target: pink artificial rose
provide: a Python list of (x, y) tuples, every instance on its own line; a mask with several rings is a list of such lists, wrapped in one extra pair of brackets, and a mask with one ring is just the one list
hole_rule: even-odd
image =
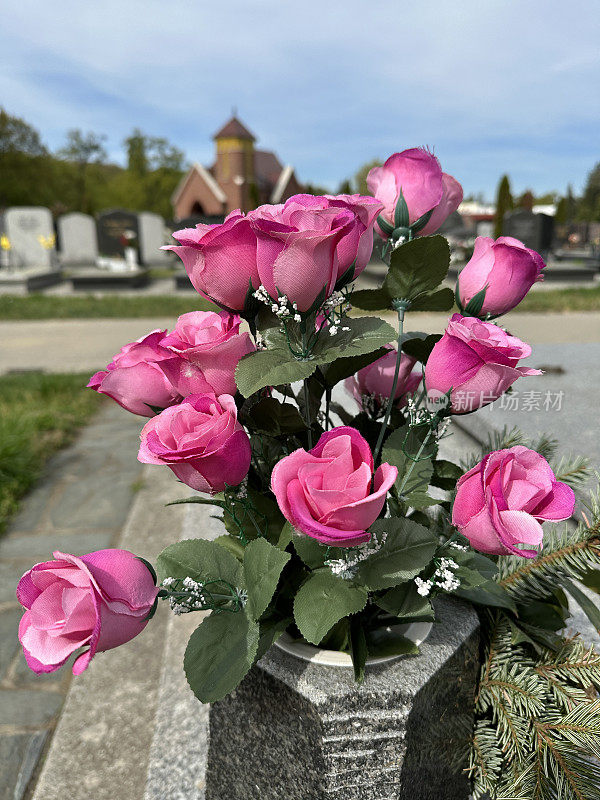
[(283, 294), (300, 311), (307, 311), (322, 291), (329, 297), (338, 279), (354, 264), (354, 278), (363, 270), (371, 254), (374, 221), (382, 205), (372, 198), (356, 196), (322, 197), (296, 195), (279, 205), (264, 205), (245, 215), (238, 211), (231, 212), (222, 225), (203, 225), (173, 233), (181, 245), (166, 247), (181, 257), (192, 284), (203, 295), (230, 311), (244, 311), (250, 285), (255, 292), (261, 284), (275, 301)]
[(181, 259), (192, 284), (199, 293), (225, 309), (233, 312), (243, 311), (248, 293), (259, 286), (256, 251), (256, 237), (249, 220), (237, 209), (230, 213), (222, 224), (206, 225), (201, 223), (192, 229), (184, 229), (174, 232), (173, 237), (181, 244), (177, 246), (167, 246), (162, 249), (174, 251)]
[(501, 237), (496, 240), (488, 237), (476, 237), (473, 255), (461, 272), (457, 284), (457, 298), (464, 309), (477, 293), (486, 288), (485, 298), (481, 310), (481, 315), (490, 314), (497, 316), (506, 313), (520, 303), (535, 282), (544, 280), (542, 272), (546, 265), (540, 255), (512, 237)]
[(22, 577), (17, 588), (17, 599), (26, 610), (20, 622), (19, 637), (28, 666), (37, 674), (52, 672), (62, 666), (71, 655), (82, 647), (89, 648), (75, 659), (72, 670), (76, 676), (83, 672), (96, 652), (112, 649), (132, 639), (144, 629), (158, 592), (149, 569), (131, 552), (118, 549), (105, 549), (79, 557), (55, 551), (53, 555), (55, 560), (37, 564)]
[(150, 420), (142, 430), (138, 461), (151, 464), (166, 464), (182, 482), (196, 490), (213, 494), (224, 490), (227, 485), (234, 486), (240, 484), (248, 472), (251, 458), (251, 448), (248, 436), (237, 419), (237, 410), (234, 399), (229, 395), (202, 394), (189, 396), (179, 405), (168, 408)]
[(106, 369), (95, 373), (86, 386), (109, 396), (128, 411), (143, 416), (153, 416), (152, 407), (164, 408), (178, 402), (182, 397), (171, 384), (159, 366), (161, 361), (174, 357), (170, 351), (161, 346), (160, 342), (166, 334), (166, 330), (156, 330), (135, 342), (125, 345), (113, 359)]
[[(442, 172), (438, 159), (424, 148), (413, 148), (391, 155), (383, 166), (372, 168), (367, 177), (367, 185), (370, 192), (384, 205), (383, 218), (394, 227), (394, 214), (401, 191), (408, 207), (410, 226), (431, 210), (431, 215), (427, 223), (417, 234), (428, 235), (435, 232), (450, 214), (457, 210), (463, 196), (462, 187), (453, 177)], [(376, 225), (378, 232), (386, 239), (387, 235)]]
[(572, 515), (575, 501), (574, 492), (567, 484), (558, 481), (546, 460), (536, 452), (522, 445), (490, 453), (476, 466), (459, 479), (451, 521), (476, 549), (486, 553), (504, 555), (513, 554), (533, 559), (538, 551), (517, 547), (522, 544), (538, 546), (542, 543), (543, 531), (540, 522), (565, 520)]
[[(397, 353), (396, 349), (389, 345), (385, 348), (389, 351), (372, 363), (361, 369), (353, 376), (346, 379), (345, 384), (346, 388), (353, 396), (361, 409), (365, 411), (363, 402), (364, 398), (371, 398), (375, 405), (375, 413), (381, 412), (387, 404), (392, 388), (395, 370)], [(403, 407), (407, 403), (408, 397), (416, 391), (422, 379), (422, 374), (421, 370), (412, 371), (417, 361), (404, 353), (401, 359), (398, 380), (394, 397), (398, 400), (398, 407)]]
[(473, 411), (494, 401), (500, 396), (521, 376), (540, 375), (542, 371), (518, 365), (519, 360), (532, 354), (530, 346), (492, 323), (485, 322), (473, 317), (465, 317), (455, 313), (451, 318), (443, 336), (435, 345), (428, 359), (425, 369), (425, 384), (430, 402), (435, 403), (450, 391), (451, 411), (456, 414)]
[(255, 350), (255, 346), (248, 332), (240, 333), (241, 317), (223, 311), (219, 313), (202, 311), (196, 311), (180, 315), (174, 330), (161, 340), (161, 345), (176, 356), (160, 362), (160, 366), (170, 382), (182, 396), (207, 393), (234, 395), (237, 390), (234, 373), (238, 362), (245, 355)]
[(284, 517), (299, 531), (327, 545), (352, 546), (367, 542), (372, 535), (367, 530), (378, 517), (383, 508), (387, 493), (397, 478), (397, 468), (385, 462), (376, 470), (372, 489), (374, 463), (370, 447), (361, 434), (353, 427), (337, 427), (323, 434), (316, 446), (309, 451), (298, 449), (277, 463), (272, 473), (272, 488)]
[(302, 195), (295, 195), (288, 200), (280, 211), (280, 220), (295, 226), (299, 226), (312, 215), (320, 211), (328, 213), (316, 214), (317, 225), (321, 221), (330, 229), (334, 226), (341, 227), (342, 233), (336, 248), (336, 255), (338, 266), (336, 280), (339, 280), (350, 267), (355, 267), (351, 279), (356, 279), (366, 266), (371, 256), (373, 247), (373, 231), (376, 218), (383, 208), (382, 204), (374, 198), (367, 196), (342, 194), (337, 196), (329, 195), (322, 196)]

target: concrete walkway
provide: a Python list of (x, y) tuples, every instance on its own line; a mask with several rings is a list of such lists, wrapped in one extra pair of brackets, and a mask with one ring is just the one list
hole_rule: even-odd
[(143, 466), (136, 459), (139, 432), (143, 421), (107, 401), (97, 416), (72, 445), (51, 459), (40, 482), (24, 502), (23, 507), (0, 542), (0, 798), (19, 800), (23, 797), (56, 722), (70, 683), (69, 667), (38, 677), (27, 668), (16, 636), (22, 610), (15, 598), (15, 587), (22, 574), (35, 563), (52, 558), (52, 550), (62, 550), (76, 555), (115, 545), (126, 521)]
[[(94, 371), (105, 366), (124, 344), (139, 338), (154, 329), (172, 328), (176, 318), (160, 317), (161, 318), (16, 321), (0, 321), (0, 374), (11, 370), (34, 369), (50, 372)], [(502, 319), (503, 325), (513, 333), (532, 345), (547, 343), (600, 343), (600, 312), (574, 312), (565, 314), (519, 313), (509, 314)], [(419, 330), (428, 333), (442, 333), (449, 314), (415, 313), (407, 315), (406, 330)]]

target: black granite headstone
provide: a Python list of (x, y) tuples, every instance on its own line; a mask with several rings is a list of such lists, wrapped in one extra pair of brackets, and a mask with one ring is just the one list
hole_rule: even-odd
[[(104, 256), (117, 256), (124, 257), (125, 247), (133, 246), (138, 250), (139, 237), (138, 214), (122, 209), (117, 209), (104, 212), (98, 215), (97, 224), (99, 253)], [(131, 245), (127, 244), (129, 233), (135, 234)]]
[(503, 222), (503, 235), (510, 236), (519, 240), (529, 248), (543, 254), (548, 252), (552, 245), (554, 225), (554, 218), (545, 214), (535, 213), (525, 209), (519, 209), (505, 214)]

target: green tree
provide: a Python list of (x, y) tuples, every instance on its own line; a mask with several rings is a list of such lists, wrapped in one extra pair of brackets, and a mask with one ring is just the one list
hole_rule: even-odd
[(341, 183), (338, 189), (337, 194), (353, 194), (353, 188), (351, 183), (349, 179), (344, 179)]
[(383, 165), (381, 161), (377, 159), (375, 159), (366, 163), (362, 166), (359, 169), (355, 174), (353, 180), (354, 188), (356, 192), (362, 195), (369, 195), (370, 193), (368, 189), (366, 181), (368, 173), (372, 168)]
[(53, 166), (49, 155), (41, 140), (39, 133), (23, 119), (11, 115), (0, 107), (0, 208), (15, 205), (37, 205), (50, 203), (52, 197), (53, 173)]
[(532, 211), (535, 200), (534, 194), (531, 189), (527, 189), (523, 194), (519, 196), (517, 203), (518, 207), (525, 210)]
[(106, 136), (96, 134), (92, 132), (84, 133), (79, 129), (70, 129), (67, 134), (67, 140), (65, 146), (59, 150), (57, 154), (59, 158), (72, 164), (75, 172), (74, 178), (76, 195), (75, 208), (85, 213), (89, 213), (94, 210), (90, 201), (88, 191), (88, 180), (89, 168), (91, 164), (102, 164), (108, 157), (103, 145)]
[(567, 198), (563, 197), (559, 199), (556, 209), (555, 216), (555, 220), (557, 224), (563, 225), (567, 223), (568, 219), (568, 203)]
[(330, 190), (326, 187), (321, 186), (316, 184), (308, 183), (304, 185), (304, 193), (317, 196), (328, 194), (330, 193)]
[(504, 216), (507, 212), (512, 210), (514, 206), (508, 175), (504, 174), (500, 180), (497, 191), (496, 208), (494, 220), (494, 236), (497, 238), (502, 235), (503, 223)]
[(581, 200), (578, 216), (585, 221), (600, 221), (600, 162), (598, 162), (589, 173)]

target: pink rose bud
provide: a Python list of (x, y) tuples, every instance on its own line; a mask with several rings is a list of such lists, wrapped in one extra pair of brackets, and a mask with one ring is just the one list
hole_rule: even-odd
[(476, 237), (473, 255), (461, 272), (457, 284), (457, 300), (464, 309), (471, 299), (485, 288), (485, 297), (479, 316), (490, 314), (496, 316), (506, 313), (520, 303), (535, 282), (543, 280), (544, 261), (538, 253), (526, 247), (519, 241), (511, 237), (500, 237), (496, 241), (488, 237)]
[(57, 551), (53, 553), (55, 560), (37, 564), (22, 577), (17, 588), (17, 599), (26, 610), (19, 625), (19, 638), (29, 667), (38, 674), (52, 672), (62, 666), (70, 656), (82, 647), (88, 648), (76, 658), (72, 670), (76, 676), (83, 672), (96, 652), (109, 650), (127, 642), (139, 634), (146, 625), (158, 592), (153, 576), (147, 566), (131, 552), (118, 549), (105, 549), (79, 557)]
[(183, 229), (174, 233), (172, 237), (179, 242), (180, 246), (167, 246), (161, 249), (174, 251), (182, 260), (187, 273), (195, 289), (202, 295), (228, 311), (243, 311), (251, 284), (255, 290), (260, 284), (257, 266), (256, 237), (248, 219), (238, 210), (230, 213), (222, 224), (209, 225), (201, 224), (192, 229)]
[(143, 416), (151, 416), (155, 413), (152, 408), (164, 408), (180, 401), (181, 396), (171, 384), (159, 366), (160, 362), (173, 357), (172, 353), (159, 344), (167, 331), (156, 330), (135, 342), (125, 345), (113, 359), (106, 369), (93, 374), (87, 386), (100, 393), (108, 395), (128, 411)]
[(240, 333), (241, 318), (224, 311), (219, 313), (199, 311), (182, 314), (178, 319), (175, 329), (161, 340), (161, 345), (175, 356), (158, 363), (167, 378), (182, 396), (207, 393), (235, 395), (237, 389), (235, 379), (235, 368), (241, 357), (255, 350), (255, 346), (248, 332)]
[(248, 436), (237, 419), (237, 410), (233, 397), (226, 394), (217, 397), (213, 393), (189, 396), (179, 405), (168, 408), (150, 420), (142, 430), (138, 461), (151, 464), (166, 464), (182, 482), (196, 490), (213, 494), (224, 490), (227, 485), (234, 486), (240, 484), (248, 472), (251, 458), (251, 448)]
[[(431, 213), (427, 223), (418, 231), (418, 235), (428, 235), (434, 233), (442, 224), (449, 215), (456, 211), (463, 197), (462, 187), (453, 177), (442, 172), (438, 159), (424, 148), (413, 148), (391, 155), (383, 166), (372, 168), (367, 177), (368, 190), (384, 205), (382, 216), (392, 227), (396, 227), (394, 217), (401, 191), (407, 206), (409, 215), (409, 225), (413, 225), (426, 214)], [(387, 235), (376, 225), (378, 232), (386, 239)]]
[(565, 520), (572, 515), (575, 501), (574, 492), (568, 485), (558, 481), (546, 460), (536, 452), (523, 446), (514, 447), (490, 453), (476, 466), (459, 479), (451, 521), (476, 549), (486, 553), (505, 555), (511, 554), (531, 558), (537, 555), (537, 550), (521, 549), (518, 545), (541, 545), (543, 537), (541, 522)]
[(532, 354), (530, 346), (492, 323), (484, 322), (476, 318), (453, 314), (443, 336), (435, 345), (425, 366), (425, 382), (429, 403), (439, 402), (451, 389), (450, 408), (453, 413), (464, 413), (473, 411), (496, 400), (521, 376), (540, 375), (542, 371), (518, 365), (519, 360)]
[(296, 450), (276, 464), (272, 474), (272, 488), (284, 517), (299, 531), (327, 545), (351, 546), (367, 542), (372, 536), (367, 530), (378, 517), (383, 508), (387, 493), (397, 478), (397, 468), (385, 462), (376, 470), (372, 489), (374, 463), (370, 447), (361, 434), (353, 427), (337, 427), (323, 434), (314, 448), (308, 452), (303, 449)]
[[(375, 413), (384, 411), (391, 393), (396, 364), (397, 350), (387, 345), (388, 352), (372, 363), (361, 369), (356, 374), (345, 381), (346, 388), (354, 397), (361, 409), (365, 410), (363, 401), (375, 403)], [(398, 380), (394, 397), (398, 400), (398, 408), (405, 406), (409, 396), (416, 391), (422, 379), (422, 373), (420, 369), (412, 371), (417, 361), (404, 353), (401, 359)]]

